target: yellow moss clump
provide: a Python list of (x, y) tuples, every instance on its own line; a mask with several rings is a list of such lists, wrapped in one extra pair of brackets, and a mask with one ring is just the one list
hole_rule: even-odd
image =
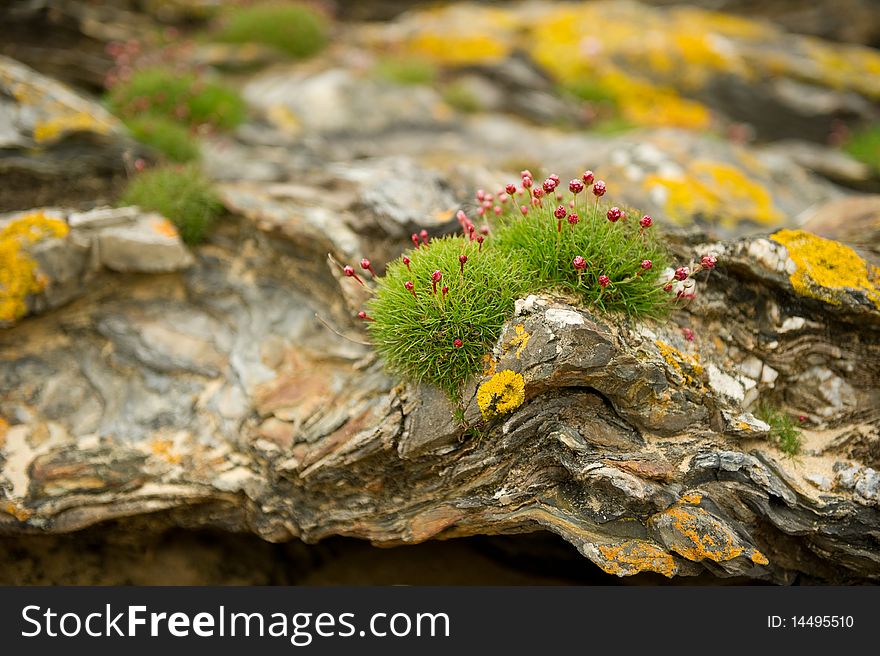
[(790, 276), (791, 283), (796, 293), (834, 305), (841, 305), (847, 291), (863, 292), (876, 308), (880, 308), (880, 271), (871, 266), (850, 248), (836, 241), (825, 239), (804, 231), (784, 229), (772, 234), (771, 239), (785, 246), (797, 268)]
[(0, 322), (8, 323), (22, 317), (27, 310), (26, 299), (28, 295), (38, 293), (45, 288), (45, 280), (38, 272), (36, 263), (26, 251), (25, 247), (44, 239), (64, 237), (70, 230), (64, 221), (51, 218), (41, 211), (20, 217), (13, 221), (0, 230)]
[(522, 375), (511, 370), (507, 369), (493, 375), (489, 380), (481, 384), (477, 392), (477, 403), (484, 418), (489, 418), (496, 415), (509, 413), (519, 407), (525, 401), (525, 385)]
[(683, 221), (696, 215), (715, 217), (726, 227), (734, 227), (740, 222), (746, 220), (765, 225), (777, 224), (785, 218), (776, 207), (770, 194), (762, 185), (746, 176), (739, 168), (722, 162), (707, 160), (695, 160), (687, 168), (683, 175), (673, 177), (654, 174), (646, 177), (643, 184), (647, 191), (654, 192), (658, 190), (663, 198), (666, 212), (673, 219)]
[(33, 130), (33, 137), (36, 142), (41, 144), (55, 140), (62, 135), (74, 132), (95, 132), (99, 134), (108, 134), (112, 128), (110, 124), (97, 118), (86, 112), (75, 112), (68, 114), (63, 114), (35, 123)]

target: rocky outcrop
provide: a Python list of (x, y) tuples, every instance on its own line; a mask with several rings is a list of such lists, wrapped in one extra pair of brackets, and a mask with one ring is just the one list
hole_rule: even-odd
[[(837, 583), (876, 579), (880, 571), (877, 440), (880, 327), (876, 293), (847, 278), (841, 288), (822, 287), (823, 243), (801, 243), (789, 235), (712, 245), (723, 263), (701, 287), (697, 299), (663, 324), (636, 323), (600, 316), (548, 296), (521, 300), (483, 373), (466, 394), (465, 424), (455, 421), (449, 402), (437, 392), (403, 385), (386, 375), (344, 317), (348, 312), (324, 290), (340, 285), (327, 271), (319, 283), (289, 275), (305, 252), (284, 249), (284, 237), (243, 223), (227, 224), (187, 271), (160, 278), (129, 278), (95, 289), (68, 309), (6, 330), (0, 338), (1, 489), (0, 528), (4, 533), (69, 532), (112, 518), (151, 516), (183, 526), (210, 526), (249, 531), (272, 541), (346, 535), (388, 545), (459, 536), (548, 530), (560, 535), (605, 571), (624, 576), (648, 571), (676, 577), (706, 573), (787, 582), (802, 579)], [(793, 460), (767, 440), (768, 426), (750, 413), (758, 396), (802, 415), (803, 453)], [(509, 368), (524, 376), (523, 403), (509, 414), (484, 421), (476, 402), (476, 385)], [(683, 254), (702, 252), (708, 245), (681, 246)], [(807, 281), (802, 257), (815, 258)]]

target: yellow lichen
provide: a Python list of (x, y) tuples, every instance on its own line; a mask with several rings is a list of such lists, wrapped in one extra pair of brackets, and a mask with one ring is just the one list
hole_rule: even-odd
[(525, 385), (522, 375), (506, 368), (494, 375), (487, 381), (481, 384), (477, 392), (477, 403), (484, 418), (489, 418), (496, 415), (508, 413), (521, 406), (525, 399)]
[(526, 332), (522, 324), (515, 325), (515, 335), (509, 340), (507, 349), (517, 347), (515, 354), (516, 359), (520, 359), (521, 354), (528, 344), (530, 337), (530, 333)]
[(485, 377), (493, 376), (496, 372), (496, 368), (497, 364), (493, 357), (489, 354), (483, 355), (483, 365), (482, 376)]
[(86, 112), (74, 112), (67, 114), (61, 114), (36, 123), (33, 128), (33, 139), (40, 144), (56, 140), (59, 137), (69, 133), (90, 131), (105, 135), (111, 131), (111, 125)]
[(790, 276), (791, 283), (796, 293), (834, 305), (840, 305), (847, 291), (862, 292), (876, 308), (880, 308), (880, 284), (878, 284), (878, 270), (871, 266), (850, 248), (836, 241), (825, 239), (804, 231), (785, 229), (772, 234), (771, 239), (785, 246), (797, 268)]
[(759, 565), (765, 565), (769, 564), (769, 560), (761, 552), (754, 548), (750, 557), (753, 562)]
[(11, 322), (23, 316), (27, 310), (26, 298), (30, 295), (38, 293), (45, 288), (45, 278), (38, 271), (36, 262), (27, 252), (26, 247), (43, 239), (64, 237), (70, 230), (64, 221), (51, 218), (41, 211), (17, 218), (0, 230), (0, 322)]
[(674, 347), (660, 340), (655, 340), (654, 344), (658, 347), (661, 356), (666, 362), (684, 381), (687, 385), (703, 385), (696, 377), (702, 376), (703, 369), (700, 363), (699, 354), (688, 355), (683, 353)]
[(702, 494), (698, 492), (690, 492), (683, 495), (679, 501), (694, 505), (699, 504), (702, 500)]
[[(676, 505), (660, 513), (670, 518), (672, 528), (684, 539), (672, 547), (676, 552), (689, 560), (696, 562), (707, 559), (719, 562), (731, 560), (743, 554), (745, 550), (738, 542), (737, 538), (730, 530), (714, 521), (705, 521), (712, 516), (702, 509), (697, 507), (685, 509)], [(711, 535), (700, 531), (708, 524), (716, 525), (716, 532), (717, 540)]]
[(177, 238), (179, 234), (175, 225), (167, 219), (163, 218), (161, 219), (157, 219), (152, 222), (152, 228), (156, 233), (169, 238)]
[(695, 160), (689, 164), (686, 170), (680, 175), (665, 175), (655, 174), (647, 176), (643, 183), (645, 190), (659, 195), (669, 216), (675, 220), (684, 221), (696, 215), (718, 219), (721, 224), (727, 227), (734, 227), (743, 220), (768, 225), (777, 224), (783, 220), (783, 215), (775, 206), (772, 196), (762, 185), (751, 179), (740, 168), (721, 162), (706, 160)]
[(598, 551), (607, 561), (598, 564), (606, 573), (624, 576), (646, 571), (651, 571), (659, 573), (669, 578), (673, 577), (677, 569), (673, 557), (656, 545), (642, 540), (629, 540), (617, 545), (598, 545)]

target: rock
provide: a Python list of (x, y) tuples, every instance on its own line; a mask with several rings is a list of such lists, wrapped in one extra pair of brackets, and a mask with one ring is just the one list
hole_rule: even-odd
[(305, 139), (323, 135), (369, 134), (376, 135), (393, 128), (433, 125), (442, 120), (451, 118), (451, 114), (434, 91), (427, 87), (402, 87), (383, 81), (357, 75), (343, 69), (331, 69), (320, 73), (308, 74), (291, 71), (273, 71), (257, 77), (248, 83), (243, 90), (245, 98), (252, 106), (262, 111), (270, 122), (283, 133)]
[(111, 270), (123, 272), (168, 272), (181, 270), (191, 265), (194, 260), (181, 241), (175, 226), (167, 219), (158, 214), (152, 213), (139, 216), (136, 221), (128, 225), (108, 227), (100, 232), (97, 243), (100, 263)]
[(137, 156), (137, 147), (126, 135), (119, 122), (99, 104), (83, 97), (59, 82), (46, 77), (11, 59), (0, 56), (0, 170), (8, 182), (0, 194), (0, 211), (32, 207), (45, 197), (48, 187), (55, 199), (65, 187), (72, 198), (94, 198), (107, 193), (115, 183), (114, 178), (124, 174), (124, 155)]
[(880, 195), (864, 195), (845, 198), (823, 204), (809, 209), (803, 216), (802, 229), (820, 236), (845, 243), (855, 248), (875, 265), (880, 265)]
[(565, 85), (587, 83), (615, 101), (623, 118), (640, 125), (706, 128), (716, 118), (748, 123), (764, 138), (793, 137), (824, 141), (838, 121), (856, 121), (876, 117), (880, 88), (873, 73), (880, 56), (869, 48), (839, 45), (789, 34), (767, 22), (732, 17), (687, 6), (655, 8), (632, 2), (526, 4), (502, 8), (459, 3), (442, 8), (407, 12), (382, 30), (367, 33), (379, 47), (430, 59), (445, 67), (496, 65), (518, 51), (524, 51), (557, 81)]
[[(124, 272), (167, 272), (183, 270), (194, 262), (172, 222), (156, 213), (146, 213), (135, 207), (118, 208), (100, 208), (86, 212), (77, 212), (69, 209), (45, 208), (0, 216), (0, 245), (4, 246), (2, 263), (12, 274), (17, 270), (24, 279), (33, 278), (34, 284), (15, 290), (0, 290), (0, 322), (13, 322), (30, 313), (40, 313), (60, 306), (85, 293), (102, 269)], [(21, 237), (29, 234), (37, 234), (37, 238)]]

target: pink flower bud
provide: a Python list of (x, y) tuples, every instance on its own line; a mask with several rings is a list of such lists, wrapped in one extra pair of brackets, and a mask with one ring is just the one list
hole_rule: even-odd
[(458, 210), (457, 214), (456, 212), (456, 217), (460, 224), (463, 226), (468, 222), (468, 220), (467, 216), (463, 210)]
[(411, 281), (407, 281), (404, 283), (404, 287), (412, 294), (414, 298), (417, 298), (416, 291), (415, 293), (414, 287), (414, 283)]
[(449, 289), (448, 286), (444, 285), (442, 288), (442, 294), (444, 298), (448, 293)]
[(428, 233), (426, 229), (422, 229), (419, 234), (423, 243), (428, 245)]
[(436, 290), (437, 284), (442, 278), (442, 271), (436, 270), (432, 273), (431, 277), (433, 292), (436, 295)]
[(606, 192), (606, 187), (605, 182), (600, 180), (595, 182), (592, 189), (593, 194), (597, 197), (603, 196)]
[(414, 245), (417, 249), (420, 247), (420, 243), (418, 234), (414, 233), (411, 236), (411, 240)]
[(465, 262), (466, 263), (468, 259), (469, 258), (465, 255), (463, 254), (459, 256), (460, 267), (460, 271), (463, 272)]
[(479, 189), (476, 193), (476, 199), (481, 202), (485, 199), (486, 193), (483, 189)]
[(368, 315), (365, 311), (359, 311), (357, 315), (360, 319), (368, 321), (374, 321), (374, 319)]
[(664, 285), (663, 290), (666, 292), (671, 292), (673, 288), (673, 287), (672, 283), (666, 283), (668, 284)]
[(375, 278), (376, 274), (372, 267), (370, 260), (366, 258), (363, 258), (360, 264), (362, 269), (369, 271)]
[(560, 179), (558, 175), (556, 174), (551, 174), (548, 178), (548, 179), (553, 180), (556, 184), (558, 186)]
[(572, 262), (572, 266), (573, 266), (575, 270), (582, 271), (586, 269), (587, 263), (584, 257), (580, 256), (575, 256)]
[(346, 265), (343, 269), (344, 275), (352, 278), (362, 285), (365, 283), (356, 275), (354, 268), (350, 265)]
[(463, 343), (461, 339), (456, 338), (453, 342), (454, 347), (457, 348), (461, 348), (463, 347)]
[(412, 261), (407, 256), (403, 256), (402, 260), (409, 270), (411, 271), (410, 262)]
[(652, 268), (653, 264), (651, 260), (647, 259), (643, 260), (642, 260), (640, 265), (643, 270), (648, 270)]
[(532, 187), (533, 181), (531, 177), (529, 176), (524, 176), (522, 180), (522, 186), (526, 189), (528, 189)]
[(488, 226), (485, 225), (481, 227), (480, 232), (483, 235), (488, 235), (490, 231)]
[(499, 205), (495, 205), (497, 206), (494, 206), (493, 210), (496, 216), (500, 215), (502, 213), (502, 209)]
[(516, 192), (516, 186), (513, 184), (507, 184), (505, 188), (506, 193), (511, 196), (513, 196)]
[(700, 261), (702, 268), (707, 269), (711, 269), (715, 267), (717, 263), (717, 258), (712, 255), (704, 255)]
[(592, 171), (588, 170), (583, 173), (582, 179), (585, 185), (589, 185), (593, 183), (594, 179), (594, 175)]
[(569, 183), (569, 188), (570, 192), (574, 194), (578, 194), (584, 190), (584, 184), (581, 180), (577, 179), (572, 179)]
[(653, 220), (651, 216), (645, 215), (640, 219), (639, 223), (642, 228), (650, 228), (653, 224)]
[(558, 205), (554, 212), (554, 216), (558, 219), (562, 219), (567, 216), (567, 212), (566, 208), (562, 205)]
[(543, 190), (548, 194), (555, 190), (558, 183), (553, 178), (549, 178), (545, 179), (542, 185)]
[(694, 333), (690, 328), (683, 328), (682, 331), (683, 335), (687, 341), (694, 341), (695, 334)]
[(540, 188), (536, 188), (533, 193), (534, 197), (538, 199), (542, 198), (544, 194), (543, 190)]
[(572, 226), (578, 224), (579, 220), (579, 215), (576, 213), (572, 213), (568, 215), (568, 223)]
[(680, 267), (675, 270), (674, 277), (675, 280), (682, 281), (686, 280), (689, 276), (689, 269), (686, 267)]
[(525, 205), (521, 205), (520, 208), (522, 215), (527, 215), (528, 211), (528, 207)]
[(599, 285), (603, 288), (607, 287), (610, 283), (610, 278), (606, 275), (600, 275), (598, 279)]
[(616, 222), (623, 216), (623, 212), (617, 207), (613, 207), (608, 210), (607, 215), (608, 220), (612, 222)]
[(478, 252), (481, 252), (482, 245), (484, 241), (484, 237), (481, 235), (476, 238), (476, 240), (478, 244)]

